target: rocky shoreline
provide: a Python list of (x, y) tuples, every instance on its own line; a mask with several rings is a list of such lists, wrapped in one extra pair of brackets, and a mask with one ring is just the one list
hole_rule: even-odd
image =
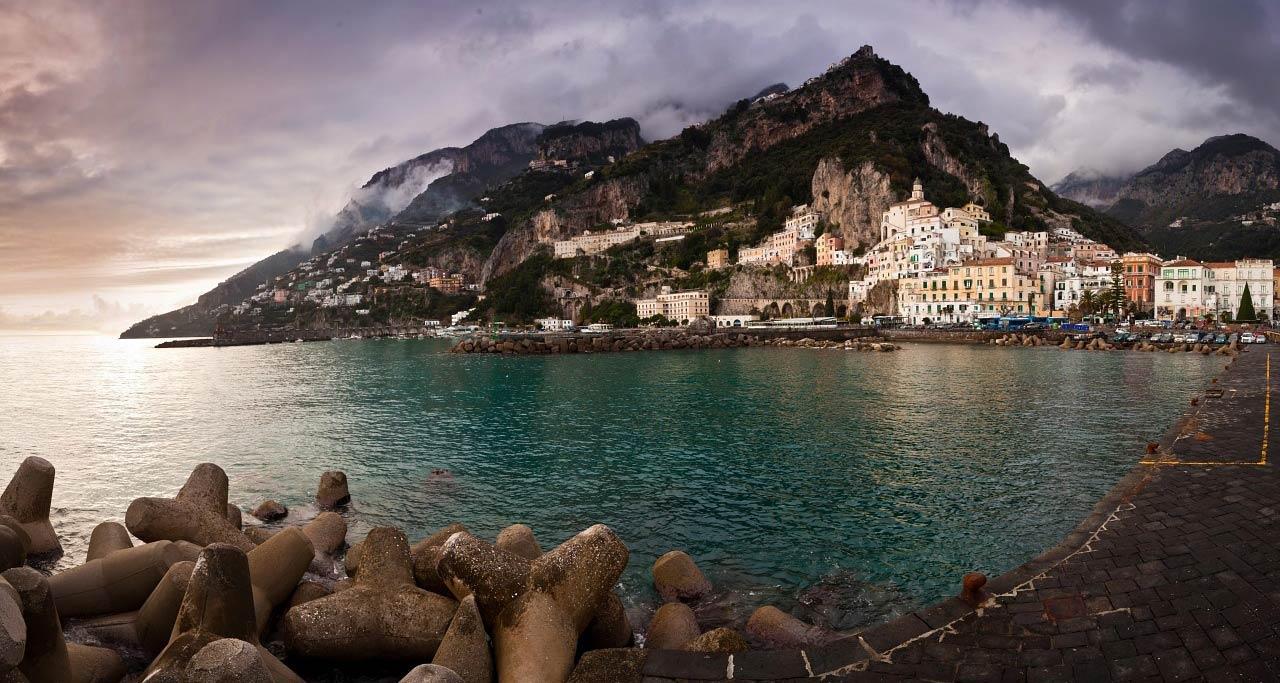
[[(1105, 351), (1128, 350), (1143, 352), (1196, 353), (1231, 357), (1239, 354), (1242, 348), (1238, 341), (1221, 346), (1201, 343), (1190, 344), (1184, 343), (1157, 344), (1146, 341), (1128, 342), (1110, 342), (1100, 337), (1096, 337), (1090, 340), (1075, 340), (1065, 338), (1055, 346), (1063, 350)], [(990, 341), (992, 345), (1008, 347), (1025, 347), (1054, 346), (1055, 344), (1038, 335), (1019, 333), (1011, 333)]]
[(462, 339), (449, 349), (451, 353), (470, 354), (537, 355), (607, 353), (688, 349), (711, 349), (757, 347), (783, 347), (840, 349), (862, 351), (887, 351), (901, 350), (901, 346), (873, 337), (860, 337), (852, 339), (819, 339), (807, 336), (794, 339), (784, 336), (770, 336), (738, 332), (707, 333), (662, 331), (611, 335), (574, 335), (541, 337), (529, 336), (496, 337), (474, 336)]
[[(0, 683), (113, 683), (123, 680), (205, 683), (298, 683), (300, 670), (391, 671), (402, 683), (522, 681), (613, 681), (626, 662), (642, 662), (655, 651), (719, 654), (820, 646), (840, 639), (839, 633), (809, 625), (772, 606), (758, 607), (741, 630), (721, 627), (703, 632), (691, 606), (711, 593), (712, 586), (690, 555), (674, 549), (652, 563), (653, 586), (662, 603), (642, 633), (632, 623), (615, 589), (630, 556), (627, 545), (607, 526), (596, 524), (545, 552), (529, 526), (512, 524), (491, 542), (454, 523), (413, 544), (398, 527), (378, 527), (349, 548), (344, 511), (351, 501), (345, 473), (323, 473), (314, 499), (321, 513), (306, 523), (276, 529), (244, 524), (241, 509), (228, 503), (228, 478), (217, 464), (199, 464), (173, 498), (139, 497), (127, 507), (123, 523), (106, 520), (93, 529), (84, 563), (49, 576), (33, 568), (63, 553), (49, 516), (55, 472), (50, 462), (31, 456), (22, 463), (0, 500)], [(268, 499), (250, 513), (263, 521), (287, 520), (288, 508)]]

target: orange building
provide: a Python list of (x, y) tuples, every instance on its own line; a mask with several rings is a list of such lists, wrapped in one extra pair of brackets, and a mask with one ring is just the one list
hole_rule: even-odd
[(1125, 289), (1125, 296), (1127, 300), (1135, 304), (1138, 310), (1154, 310), (1155, 292), (1155, 280), (1161, 271), (1162, 259), (1150, 253), (1137, 253), (1131, 252), (1124, 254), (1121, 258)]

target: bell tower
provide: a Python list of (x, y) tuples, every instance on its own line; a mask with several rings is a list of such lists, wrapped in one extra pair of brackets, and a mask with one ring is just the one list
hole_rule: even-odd
[(911, 201), (923, 201), (924, 198), (923, 193), (923, 185), (918, 177), (914, 179), (911, 195)]

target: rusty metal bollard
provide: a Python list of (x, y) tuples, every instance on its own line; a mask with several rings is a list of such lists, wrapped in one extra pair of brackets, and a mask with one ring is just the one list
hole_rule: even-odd
[(962, 582), (962, 589), (959, 598), (968, 604), (975, 607), (986, 601), (989, 595), (984, 589), (988, 579), (982, 572), (971, 572), (964, 575)]

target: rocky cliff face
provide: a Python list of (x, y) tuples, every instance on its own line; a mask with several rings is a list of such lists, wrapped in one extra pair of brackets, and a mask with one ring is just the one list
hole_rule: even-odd
[(537, 158), (544, 161), (555, 160), (575, 161), (591, 165), (599, 165), (607, 163), (609, 157), (619, 159), (644, 145), (638, 123), (632, 118), (622, 118), (602, 123), (588, 122), (577, 124), (559, 124), (547, 128), (537, 140)]
[(750, 107), (745, 100), (727, 115), (709, 125), (712, 133), (703, 174), (709, 174), (735, 164), (750, 153), (769, 149), (780, 142), (798, 137), (823, 124), (891, 102), (907, 101), (928, 105), (928, 99), (914, 77), (880, 59), (869, 46), (864, 46), (853, 55), (835, 65), (825, 73), (806, 82), (804, 86)]
[(501, 238), (479, 273), (479, 282), (485, 282), (514, 268), (534, 253), (541, 246), (579, 234), (590, 228), (606, 228), (614, 219), (628, 219), (632, 208), (641, 200), (648, 188), (647, 180), (639, 175), (603, 180), (590, 184), (585, 190), (552, 200), (551, 205), (534, 213), (530, 219), (508, 231)]
[(1176, 206), (1185, 202), (1188, 197), (1255, 193), (1280, 188), (1280, 152), (1260, 140), (1242, 134), (1211, 138), (1191, 152), (1175, 149), (1151, 166), (1135, 174), (1119, 191), (1119, 198), (1141, 201), (1149, 206)]
[[(1250, 196), (1261, 195), (1280, 189), (1280, 152), (1261, 140), (1242, 134), (1212, 137), (1191, 151), (1175, 148), (1153, 164), (1130, 176), (1108, 176), (1087, 172), (1074, 172), (1053, 186), (1054, 191), (1073, 200), (1106, 210), (1116, 217), (1141, 227), (1156, 227), (1168, 223), (1171, 218), (1182, 216), (1212, 220), (1223, 218), (1213, 213), (1216, 200), (1229, 197), (1239, 198), (1232, 206), (1241, 210), (1249, 208)], [(1259, 203), (1270, 198), (1258, 196)]]
[(881, 215), (896, 198), (892, 189), (889, 175), (878, 170), (871, 161), (865, 161), (848, 172), (837, 158), (828, 157), (820, 160), (813, 176), (812, 185), (813, 206), (824, 220), (831, 226), (830, 231), (842, 237), (846, 242), (846, 248), (853, 249), (874, 245), (879, 239)]
[[(937, 123), (931, 121), (922, 126), (923, 137), (921, 148), (926, 160), (936, 168), (962, 181), (972, 198), (984, 197), (988, 188), (981, 174), (969, 167), (950, 152), (941, 134)], [(985, 125), (983, 131), (985, 135)]]
[(1051, 187), (1054, 192), (1064, 197), (1096, 209), (1104, 209), (1112, 205), (1118, 197), (1120, 190), (1129, 177), (1123, 176), (1107, 175), (1090, 171), (1078, 171), (1069, 174)]

